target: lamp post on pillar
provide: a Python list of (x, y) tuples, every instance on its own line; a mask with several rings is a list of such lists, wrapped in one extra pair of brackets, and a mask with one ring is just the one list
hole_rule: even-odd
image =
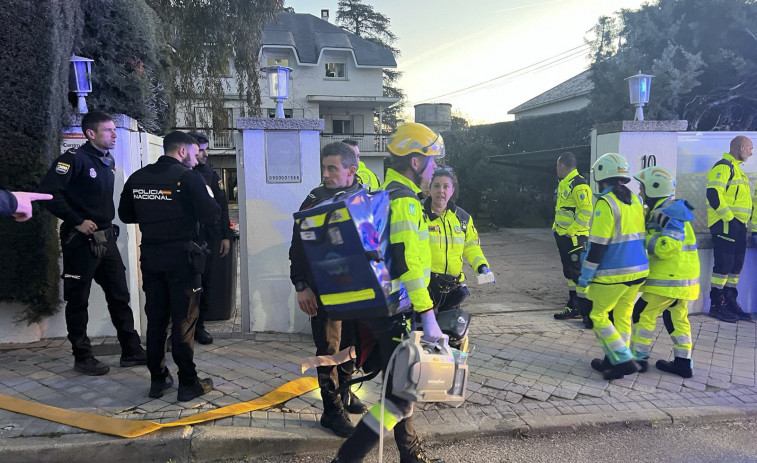
[(91, 65), (94, 60), (73, 54), (70, 60), (69, 77), (69, 91), (78, 94), (78, 100), (77, 111), (81, 114), (87, 114), (88, 110), (85, 99), (86, 95), (92, 91), (91, 74)]
[(292, 69), (284, 66), (272, 66), (265, 68), (268, 76), (269, 88), (269, 97), (276, 101), (276, 118), (284, 118), (283, 101), (288, 98), (289, 88), (289, 76)]
[(631, 76), (625, 79), (629, 82), (630, 103), (636, 106), (635, 120), (642, 121), (644, 120), (643, 111), (643, 106), (649, 102), (649, 97), (652, 75), (642, 74), (641, 71), (636, 75)]

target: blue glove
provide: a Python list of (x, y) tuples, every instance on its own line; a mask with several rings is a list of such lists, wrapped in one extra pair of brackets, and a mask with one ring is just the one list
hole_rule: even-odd
[(589, 280), (584, 278), (585, 277), (579, 277), (578, 282), (578, 287), (585, 288), (589, 286)]
[(596, 269), (589, 268), (583, 265), (581, 269), (581, 274), (578, 280), (578, 286), (583, 288), (588, 287), (590, 282), (594, 277), (596, 273)]
[(481, 274), (487, 274), (491, 273), (490, 269), (485, 265), (481, 265), (480, 267), (479, 265), (478, 273)]
[(421, 313), (421, 317), (423, 328), (423, 333), (422, 339), (431, 342), (435, 342), (442, 338), (443, 334), (437, 322), (433, 309), (425, 312)]

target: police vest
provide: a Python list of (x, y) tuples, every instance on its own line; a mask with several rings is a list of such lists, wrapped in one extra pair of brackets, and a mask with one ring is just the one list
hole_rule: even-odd
[(180, 177), (190, 170), (181, 164), (175, 164), (164, 170), (159, 171), (148, 167), (135, 172), (130, 179), (131, 183), (133, 200), (138, 223), (143, 224), (172, 221), (184, 218), (185, 212), (179, 196), (181, 189)]
[[(609, 205), (611, 214), (601, 214), (597, 206), (592, 226), (592, 233), (589, 239), (590, 243), (607, 245), (607, 249), (601, 261), (598, 265), (595, 277), (590, 281), (600, 283), (618, 283), (634, 281), (646, 277), (649, 270), (649, 263), (645, 247), (646, 230), (643, 206), (637, 196), (633, 195), (631, 205), (626, 204), (617, 199), (614, 193), (610, 192), (600, 198), (598, 203), (603, 202)], [(603, 232), (595, 234), (598, 229)], [(591, 264), (584, 261), (585, 266)], [(611, 222), (614, 227), (608, 227)]]
[[(648, 277), (642, 286), (641, 291), (676, 299), (691, 300), (697, 299), (699, 295), (699, 283), (700, 265), (696, 243), (696, 238), (690, 222), (684, 222), (684, 231), (683, 236), (676, 236), (664, 231), (657, 231), (652, 224), (647, 224), (647, 246), (650, 268)], [(676, 201), (669, 198), (658, 205), (654, 210), (668, 207)]]

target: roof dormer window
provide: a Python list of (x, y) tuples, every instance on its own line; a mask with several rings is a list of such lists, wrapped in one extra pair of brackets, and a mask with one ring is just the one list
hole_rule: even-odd
[(329, 79), (346, 79), (346, 63), (331, 62), (327, 62), (325, 65), (325, 77)]

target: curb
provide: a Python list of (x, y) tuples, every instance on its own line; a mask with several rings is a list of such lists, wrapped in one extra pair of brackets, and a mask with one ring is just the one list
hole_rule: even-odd
[[(342, 442), (341, 438), (326, 434), (321, 428), (297, 428), (290, 431), (228, 426), (188, 426), (180, 428), (161, 430), (136, 439), (127, 439), (91, 433), (71, 434), (53, 438), (37, 437), (0, 439), (0, 460), (19, 463), (93, 461), (106, 461), (110, 463), (157, 462), (210, 462), (220, 460), (322, 451), (336, 450)], [(706, 406), (572, 415), (516, 417), (505, 419), (484, 418), (474, 422), (450, 424), (418, 424), (418, 432), (426, 442), (449, 442), (469, 439), (501, 436), (532, 437), (601, 429), (668, 426), (688, 424), (714, 423), (757, 418), (757, 403), (738, 406)]]

